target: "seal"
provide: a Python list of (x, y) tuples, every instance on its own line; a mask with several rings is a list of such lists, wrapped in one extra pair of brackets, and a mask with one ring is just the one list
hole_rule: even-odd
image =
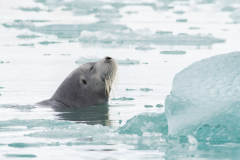
[(82, 65), (71, 72), (61, 84), (50, 99), (42, 101), (37, 103), (37, 105), (45, 106), (58, 107), (56, 108), (63, 107), (75, 108), (92, 106), (94, 105), (107, 103), (109, 99), (110, 95), (110, 91), (111, 91), (114, 80), (117, 74), (117, 62), (112, 58), (107, 56), (99, 61), (95, 62), (90, 62)]

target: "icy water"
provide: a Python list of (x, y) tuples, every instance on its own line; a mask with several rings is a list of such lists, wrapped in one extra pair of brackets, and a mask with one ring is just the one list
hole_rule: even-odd
[[(240, 158), (239, 140), (235, 142), (220, 143), (205, 141), (197, 141), (193, 136), (172, 138), (168, 137), (168, 124), (164, 114), (166, 97), (171, 92), (173, 79), (176, 74), (194, 62), (216, 55), (240, 50), (240, 18), (240, 2), (236, 0), (186, 0), (144, 1), (134, 0), (130, 1), (60, 0), (9, 0), (0, 2), (0, 141), (0, 159), (24, 159), (28, 158), (39, 159), (190, 159), (236, 159)], [(83, 108), (76, 110), (54, 110), (50, 108), (41, 108), (34, 106), (34, 103), (50, 98), (59, 85), (69, 73), (80, 65), (90, 61), (95, 61), (109, 55), (118, 61), (119, 68), (117, 88), (113, 92), (108, 105)]]

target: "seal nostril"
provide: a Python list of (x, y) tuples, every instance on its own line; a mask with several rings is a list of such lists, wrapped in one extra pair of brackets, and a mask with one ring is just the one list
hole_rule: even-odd
[(86, 84), (86, 80), (83, 79), (82, 81), (85, 85)]
[(110, 57), (106, 57), (105, 59), (109, 60), (113, 58)]

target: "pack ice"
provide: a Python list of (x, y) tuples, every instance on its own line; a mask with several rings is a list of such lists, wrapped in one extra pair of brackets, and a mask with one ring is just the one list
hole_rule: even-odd
[(232, 53), (214, 56), (194, 63), (175, 75), (173, 82), (171, 94), (166, 97), (165, 104), (165, 112), (168, 122), (168, 133), (171, 137), (190, 134), (194, 135), (196, 130), (199, 132), (202, 126), (224, 126), (224, 128), (239, 129), (240, 123), (240, 52), (234, 52)]

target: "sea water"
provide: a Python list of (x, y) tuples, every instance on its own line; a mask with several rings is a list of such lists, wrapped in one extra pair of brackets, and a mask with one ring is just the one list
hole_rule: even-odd
[[(168, 118), (165, 114), (165, 100), (167, 95), (171, 95), (173, 80), (176, 74), (195, 62), (212, 56), (234, 52), (240, 50), (239, 39), (240, 35), (239, 14), (240, 3), (236, 0), (218, 0), (156, 1), (133, 1), (59, 0), (10, 0), (1, 2), (0, 9), (0, 139), (0, 159), (24, 159), (28, 158), (39, 159), (193, 159), (237, 159), (240, 155), (239, 149), (238, 130), (221, 126), (212, 126), (204, 123), (191, 134), (179, 135), (175, 137), (169, 136), (169, 128), (173, 121), (169, 125)], [(114, 57), (119, 64), (117, 88), (112, 91), (109, 104), (74, 110), (63, 109), (57, 110), (35, 107), (34, 103), (50, 98), (62, 81), (69, 73), (80, 65), (92, 61), (96, 61), (106, 56)], [(209, 137), (223, 133), (228, 137), (235, 137), (236, 141), (226, 140), (209, 141)], [(182, 121), (175, 118), (174, 126)]]

